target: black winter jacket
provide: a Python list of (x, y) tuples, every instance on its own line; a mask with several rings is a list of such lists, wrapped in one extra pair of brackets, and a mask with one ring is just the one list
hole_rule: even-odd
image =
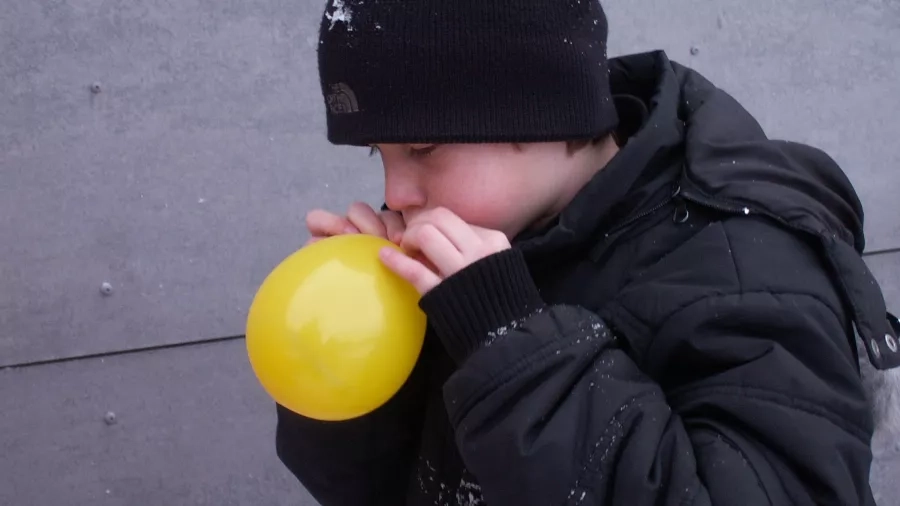
[(735, 100), (696, 73), (655, 52), (612, 59), (612, 86), (622, 120), (622, 149), (547, 230), (516, 239), (513, 250), (487, 257), (445, 281), (420, 301), (429, 319), (430, 334), (416, 370), (402, 391), (378, 411), (354, 421), (320, 424), (278, 407), (277, 449), (279, 457), (323, 506), (769, 505), (873, 505), (868, 482), (873, 421), (859, 375), (855, 336), (865, 341), (870, 359), (879, 369), (897, 365), (896, 331), (889, 325), (881, 292), (859, 255), (864, 247), (861, 205), (847, 178), (828, 155), (805, 145), (768, 139), (756, 121)]

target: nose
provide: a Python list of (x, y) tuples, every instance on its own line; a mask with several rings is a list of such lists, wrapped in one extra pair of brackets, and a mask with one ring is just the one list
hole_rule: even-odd
[(402, 163), (385, 163), (384, 169), (385, 177), (385, 202), (392, 211), (407, 211), (424, 206), (426, 197), (414, 168)]

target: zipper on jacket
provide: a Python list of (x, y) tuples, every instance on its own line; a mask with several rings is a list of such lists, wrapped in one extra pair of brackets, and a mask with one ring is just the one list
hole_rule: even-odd
[[(685, 223), (690, 217), (690, 212), (688, 208), (687, 209), (686, 199), (680, 197), (676, 194), (674, 198), (676, 202), (675, 211), (672, 218), (674, 223), (679, 224)], [(677, 192), (680, 193), (680, 190)]]
[(651, 208), (628, 219), (605, 234), (605, 237), (608, 238), (615, 235), (632, 224), (660, 210), (674, 200), (681, 192), (681, 186), (676, 186), (675, 190), (665, 199)]
[(681, 190), (681, 186), (676, 186), (672, 193), (663, 200), (649, 209), (638, 214), (630, 218), (619, 224), (605, 233), (601, 242), (593, 247), (590, 252), (589, 257), (593, 262), (616, 242), (620, 234), (627, 230), (629, 226), (659, 211), (668, 205), (674, 200), (679, 197)]
[(595, 258), (612, 246), (616, 242), (618, 235), (634, 223), (647, 217), (657, 212), (674, 201), (676, 202), (676, 208), (672, 218), (675, 223), (685, 223), (691, 215), (684, 202), (688, 201), (698, 205), (719, 211), (737, 215), (747, 216), (754, 212), (749, 207), (737, 204), (732, 204), (712, 199), (701, 194), (694, 193), (689, 190), (684, 190), (681, 185), (676, 185), (673, 191), (667, 198), (650, 208), (626, 220), (604, 234), (604, 240), (601, 246), (592, 249), (591, 258)]

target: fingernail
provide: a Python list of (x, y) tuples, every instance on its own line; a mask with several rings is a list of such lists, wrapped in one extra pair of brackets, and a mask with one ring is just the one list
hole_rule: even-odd
[(350, 226), (348, 226), (344, 228), (344, 233), (347, 234), (354, 234), (359, 233), (359, 231), (356, 227)]

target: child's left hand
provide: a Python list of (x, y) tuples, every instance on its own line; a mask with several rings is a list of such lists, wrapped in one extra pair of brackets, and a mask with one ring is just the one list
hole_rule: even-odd
[(422, 296), (445, 279), (480, 259), (510, 248), (510, 242), (503, 232), (470, 225), (452, 212), (444, 208), (436, 208), (421, 213), (408, 223), (400, 245), (407, 255), (390, 248), (381, 249), (380, 259), (389, 269), (412, 284)]

